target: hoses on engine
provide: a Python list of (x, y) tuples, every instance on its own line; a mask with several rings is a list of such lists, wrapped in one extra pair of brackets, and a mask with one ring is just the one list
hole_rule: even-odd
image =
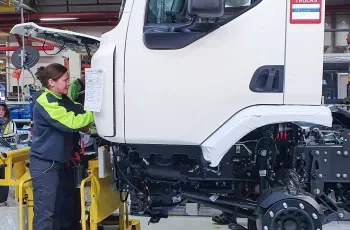
[[(268, 188), (269, 185), (273, 185), (268, 177), (271, 173), (273, 173), (277, 155), (278, 150), (276, 142), (271, 136), (264, 136), (259, 139), (256, 144), (255, 149), (255, 154), (257, 158), (257, 162), (259, 167), (260, 185), (260, 192)], [(263, 145), (267, 148), (259, 149), (259, 145), (261, 141), (265, 140), (265, 139), (269, 141), (269, 143), (265, 142)], [(271, 151), (271, 145), (273, 146), (275, 151)], [(272, 157), (272, 160), (269, 164), (269, 161)], [(272, 156), (270, 155), (273, 154)]]
[[(112, 146), (111, 150), (112, 148), (113, 160), (114, 164), (118, 170), (118, 171), (122, 177), (123, 178), (121, 182), (120, 180), (121, 183), (125, 182), (137, 191), (141, 193), (143, 193), (135, 186), (130, 182), (120, 167), (118, 161), (119, 158), (120, 160), (120, 156), (118, 156), (113, 145)], [(121, 202), (125, 203), (127, 201), (129, 194), (129, 192), (128, 191), (125, 199), (122, 198), (121, 192), (120, 194), (120, 198)], [(122, 185), (120, 185), (120, 187), (125, 187)], [(121, 190), (121, 188), (118, 189)]]

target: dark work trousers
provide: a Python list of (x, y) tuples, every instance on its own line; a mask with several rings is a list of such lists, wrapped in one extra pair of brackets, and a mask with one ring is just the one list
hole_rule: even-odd
[[(0, 203), (2, 203), (8, 200), (9, 190), (9, 186), (0, 186)], [(5, 177), (5, 168), (0, 168), (0, 179), (4, 179)]]
[(77, 230), (81, 229), (80, 221), (81, 217), (80, 196), (80, 190), (75, 187), (74, 178), (74, 168), (71, 162), (68, 167), (66, 165), (64, 170), (65, 174), (63, 185), (63, 193), (61, 211), (61, 230)]
[(34, 199), (34, 207), (33, 230), (60, 230), (60, 225), (61, 219), (60, 219), (63, 185), (62, 181), (64, 177), (64, 164), (57, 162), (42, 160), (36, 157), (32, 156), (30, 158), (30, 172), (32, 180), (33, 191)]

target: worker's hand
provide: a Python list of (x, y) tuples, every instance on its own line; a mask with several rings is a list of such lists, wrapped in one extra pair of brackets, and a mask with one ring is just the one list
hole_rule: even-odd
[(88, 134), (91, 135), (98, 133), (97, 132), (96, 127), (93, 126), (89, 128)]
[(79, 131), (84, 133), (88, 133), (90, 128), (88, 127), (90, 126), (85, 126), (87, 127), (82, 127), (84, 128), (79, 129)]

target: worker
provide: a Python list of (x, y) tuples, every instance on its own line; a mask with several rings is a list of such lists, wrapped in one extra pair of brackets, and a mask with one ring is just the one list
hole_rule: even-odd
[(84, 105), (85, 95), (84, 90), (85, 92), (85, 76), (83, 73), (80, 78), (72, 80), (68, 92), (68, 97), (74, 101), (83, 105)]
[(15, 138), (17, 133), (17, 129), (16, 124), (11, 118), (10, 110), (9, 109), (7, 105), (4, 101), (0, 101), (0, 128), (2, 136), (6, 141), (11, 142), (16, 142)]
[[(11, 117), (10, 111), (7, 105), (4, 101), (0, 101), (0, 131), (5, 141), (10, 143), (6, 143), (8, 144), (17, 142), (16, 141), (16, 137), (17, 131), (16, 123), (11, 119)], [(0, 186), (0, 203), (7, 201), (9, 192), (9, 187), (7, 186)], [(4, 179), (5, 177), (5, 168), (1, 168), (0, 171), (0, 179)], [(4, 148), (9, 147), (7, 146), (3, 146)]]
[(70, 84), (67, 72), (67, 68), (60, 64), (54, 63), (42, 69), (39, 74), (39, 80), (45, 89), (35, 100), (33, 111), (33, 120), (34, 124), (32, 142), (30, 153), (30, 173), (32, 178), (32, 182), (34, 199), (34, 208), (33, 229), (38, 230), (57, 230), (61, 229), (61, 225), (65, 220), (61, 218), (61, 207), (63, 199), (62, 195), (63, 185), (65, 178), (65, 164), (71, 160), (72, 145), (73, 146), (72, 138), (73, 132), (86, 129), (94, 120), (92, 111), (84, 111), (82, 106), (73, 102), (67, 95)]

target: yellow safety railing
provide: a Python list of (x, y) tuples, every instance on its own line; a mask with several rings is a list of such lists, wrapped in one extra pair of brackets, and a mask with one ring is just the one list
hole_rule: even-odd
[[(112, 186), (114, 182), (111, 168), (112, 166), (108, 164), (109, 168), (106, 170), (110, 173), (106, 176), (102, 178), (99, 178), (99, 169), (98, 158), (93, 160), (89, 160), (88, 164), (87, 177), (83, 179), (80, 186), (81, 204), (81, 216), (82, 230), (86, 230), (87, 228), (85, 212), (86, 207), (85, 204), (86, 199), (85, 196), (85, 190), (87, 182), (90, 182), (90, 186), (88, 188), (88, 192), (91, 202), (89, 212), (89, 216), (90, 222), (89, 224), (90, 230), (98, 230), (98, 224), (100, 223), (108, 217), (112, 215), (115, 210), (119, 209), (119, 216), (118, 229), (123, 230), (140, 230), (140, 221), (131, 219), (129, 221), (127, 210), (128, 207), (126, 203), (121, 202), (119, 192), (114, 190)], [(101, 148), (103, 152), (108, 155), (107, 149)], [(123, 217), (126, 212), (126, 219)]]
[[(23, 211), (24, 201), (26, 201), (26, 205), (28, 209), (28, 230), (32, 230), (32, 219), (34, 215), (33, 212), (33, 197), (32, 190), (30, 186), (27, 182), (31, 181), (29, 171), (28, 165), (26, 163), (27, 160), (29, 160), (29, 155), (30, 147), (20, 149), (6, 152), (0, 154), (0, 166), (5, 168), (5, 178), (0, 180), (0, 186), (10, 186), (15, 187), (15, 199), (19, 199), (19, 222), (20, 230), (24, 230), (24, 220)], [(12, 177), (12, 173), (14, 170), (14, 177)], [(27, 193), (25, 198), (24, 193)]]
[[(119, 209), (119, 221), (118, 225), (120, 230), (140, 230), (140, 222), (137, 220), (129, 219), (127, 209), (127, 204), (120, 201), (119, 192), (114, 190), (112, 186), (114, 181), (111, 173), (103, 178), (99, 178), (98, 159), (94, 159), (88, 161), (87, 177), (83, 179), (80, 185), (81, 203), (81, 220), (82, 230), (87, 230), (87, 222), (85, 212), (86, 208), (85, 201), (85, 188), (87, 187), (89, 196), (91, 198), (91, 202), (89, 212), (89, 230), (95, 230), (99, 229), (97, 225), (111, 215), (112, 215), (115, 210)], [(5, 178), (0, 180), (0, 186), (15, 186), (15, 199), (18, 199), (19, 203), (19, 222), (20, 230), (24, 230), (24, 213), (23, 209), (25, 204), (28, 210), (28, 230), (32, 230), (32, 223), (34, 215), (33, 208), (33, 193), (31, 183), (32, 179), (29, 172), (29, 168), (26, 162), (29, 158), (30, 147), (11, 151), (0, 154), (0, 167), (5, 167)], [(12, 173), (14, 170), (14, 177), (12, 177)], [(85, 185), (89, 182), (89, 186)], [(126, 215), (126, 219), (125, 221), (124, 215)]]
[[(19, 230), (23, 230), (24, 228), (24, 218), (23, 209), (24, 203), (23, 205), (24, 199), (24, 195), (23, 197), (24, 189), (24, 184), (26, 184), (32, 180), (32, 178), (29, 178), (20, 182), (19, 188)], [(32, 223), (34, 215), (33, 208), (33, 199), (34, 201), (33, 194), (31, 187), (30, 189), (26, 189), (26, 190), (28, 197), (27, 201), (28, 213), (28, 230), (32, 230)], [(29, 188), (29, 186), (25, 187), (28, 188)]]
[(89, 181), (91, 181), (92, 176), (90, 176), (82, 180), (81, 185), (80, 191), (81, 203), (81, 220), (82, 230), (86, 230), (87, 228), (87, 226), (86, 221), (87, 223), (85, 212), (86, 208), (85, 203), (85, 184)]

